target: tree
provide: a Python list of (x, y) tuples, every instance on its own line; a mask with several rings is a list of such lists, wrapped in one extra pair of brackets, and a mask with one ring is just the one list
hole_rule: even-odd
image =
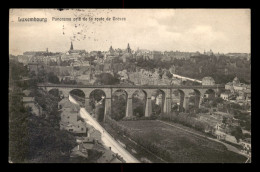
[(171, 79), (173, 76), (169, 71), (166, 71), (166, 76)]
[(126, 113), (125, 115), (126, 111), (126, 99), (125, 97), (121, 95), (117, 96), (114, 95), (113, 97), (112, 104), (112, 109), (111, 118), (117, 121), (120, 120), (125, 117)]
[(58, 77), (52, 72), (51, 72), (47, 74), (48, 82), (55, 84), (59, 84), (60, 82)]
[[(35, 116), (32, 112), (30, 108), (25, 108), (22, 102), (22, 90), (17, 83), (12, 84), (13, 89), (9, 93), (9, 157), (12, 162), (57, 162), (66, 162), (69, 158), (69, 152), (72, 148), (76, 146), (76, 140), (73, 135), (66, 131), (60, 131), (59, 120), (60, 122), (60, 113), (57, 108), (58, 98), (42, 90), (33, 87), (32, 91), (31, 96), (35, 97), (35, 101), (42, 107), (45, 115), (39, 116)], [(14, 70), (23, 70), (20, 63), (20, 67), (15, 68)], [(24, 72), (24, 77), (30, 77), (28, 73)], [(66, 152), (65, 156), (61, 155), (61, 151)], [(13, 80), (16, 76), (9, 75)], [(11, 61), (10, 63), (11, 67), (13, 65)]]
[(112, 85), (119, 84), (120, 82), (120, 80), (119, 79), (114, 77), (114, 76), (109, 73), (102, 73), (96, 76), (97, 78), (95, 82), (96, 84), (107, 85)]
[(227, 117), (223, 116), (222, 124), (223, 122), (223, 124), (227, 124)]
[(231, 132), (231, 135), (235, 136), (235, 137), (237, 140), (238, 143), (240, 139), (243, 138), (243, 135), (241, 127), (237, 126), (233, 128)]
[(136, 107), (133, 111), (133, 115), (137, 117), (141, 117), (144, 116), (144, 111), (142, 106), (140, 106)]

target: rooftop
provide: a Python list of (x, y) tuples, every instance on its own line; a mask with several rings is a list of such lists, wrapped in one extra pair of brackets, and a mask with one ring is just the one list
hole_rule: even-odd
[(30, 96), (28, 95), (32, 92), (29, 90), (24, 90), (23, 92), (26, 96)]
[(23, 100), (21, 101), (26, 102), (34, 102), (34, 97), (23, 97)]
[(77, 105), (73, 103), (70, 102), (69, 99), (65, 98), (61, 100), (58, 104), (60, 107), (60, 104), (62, 108), (69, 108), (73, 111), (79, 111), (80, 108), (79, 105)]

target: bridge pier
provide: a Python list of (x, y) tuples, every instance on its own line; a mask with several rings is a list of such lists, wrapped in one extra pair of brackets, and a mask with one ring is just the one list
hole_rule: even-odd
[(167, 113), (171, 112), (171, 98), (167, 97), (166, 96), (164, 100), (163, 113)]
[(111, 98), (105, 98), (105, 105), (104, 116), (104, 120), (102, 121), (105, 121), (106, 117), (106, 115), (110, 115), (111, 113)]
[(205, 90), (199, 89), (200, 94), (199, 105), (198, 103), (198, 108), (201, 108), (201, 104), (203, 100), (205, 92), (207, 91)]
[(145, 113), (145, 117), (147, 117), (151, 115), (152, 111), (151, 97), (152, 96), (148, 96), (147, 94), (146, 102)]
[(126, 114), (126, 117), (130, 117), (133, 116), (132, 102), (132, 97), (128, 97), (127, 100)]
[(166, 113), (167, 113), (167, 108), (168, 104), (166, 96), (166, 94), (163, 101), (163, 109), (162, 107), (163, 111), (161, 112)]
[(194, 106), (197, 108), (199, 108), (200, 96), (201, 95), (195, 95)]
[(85, 97), (85, 108), (87, 112), (91, 113), (93, 110), (90, 104), (89, 105), (90, 100), (88, 96), (86, 99)]
[(189, 108), (189, 96), (186, 96), (185, 94), (184, 101), (183, 105), (185, 109), (185, 112), (188, 112)]

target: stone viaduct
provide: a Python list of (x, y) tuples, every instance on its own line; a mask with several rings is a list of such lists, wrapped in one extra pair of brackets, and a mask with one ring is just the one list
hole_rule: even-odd
[(172, 93), (176, 90), (182, 93), (184, 97), (183, 101), (181, 105), (184, 109), (188, 109), (190, 93), (197, 92), (199, 96), (198, 95), (198, 99), (195, 99), (195, 106), (200, 107), (204, 95), (207, 90), (212, 90), (216, 93), (224, 89), (224, 85), (211, 85), (207, 86), (203, 85), (197, 86), (190, 86), (156, 85), (133, 85), (129, 86), (119, 85), (72, 85), (50, 84), (38, 84), (38, 88), (41, 88), (47, 91), (49, 91), (53, 89), (57, 89), (62, 92), (64, 97), (69, 97), (69, 92), (75, 89), (78, 89), (83, 91), (85, 95), (85, 104), (88, 106), (91, 92), (95, 90), (102, 90), (105, 94), (105, 110), (104, 119), (107, 114), (111, 112), (111, 102), (112, 96), (115, 91), (121, 90), (125, 91), (127, 97), (126, 116), (133, 116), (132, 101), (132, 97), (133, 93), (137, 90), (141, 90), (146, 94), (145, 116), (150, 116), (152, 112), (151, 97), (155, 90), (160, 90), (163, 94), (162, 108), (164, 113), (171, 112)]

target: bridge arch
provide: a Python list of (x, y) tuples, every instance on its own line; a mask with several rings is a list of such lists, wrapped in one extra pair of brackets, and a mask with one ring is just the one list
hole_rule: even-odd
[(201, 105), (207, 107), (211, 107), (212, 103), (212, 101), (216, 96), (216, 91), (213, 89), (206, 89), (204, 94), (203, 96), (203, 100), (201, 101)]
[(128, 94), (125, 90), (121, 89), (118, 89), (113, 92), (112, 91), (111, 102), (111, 115), (110, 115), (112, 119), (116, 120), (120, 120), (126, 116), (127, 116), (127, 108)]
[(194, 112), (197, 112), (200, 106), (201, 92), (199, 90), (195, 89), (193, 89), (189, 94), (188, 107), (189, 105), (188, 109)]
[(158, 115), (162, 113), (164, 109), (164, 106), (166, 102), (165, 101), (166, 94), (165, 91), (164, 91), (160, 89), (155, 89), (157, 90), (153, 90), (152, 94), (151, 92), (151, 96), (152, 112), (153, 114)]
[(73, 88), (70, 92), (69, 90), (69, 95), (73, 97), (80, 105), (80, 106), (84, 106), (85, 104), (85, 98), (86, 96), (84, 91), (80, 89), (76, 88), (74, 90)]
[(48, 93), (56, 97), (59, 97), (60, 99), (61, 95), (61, 91), (57, 88), (53, 88), (49, 90)]
[(174, 89), (172, 92), (171, 108), (171, 111), (183, 112), (185, 110), (184, 107), (184, 102), (185, 92), (182, 90), (178, 89)]
[(147, 99), (147, 93), (146, 91), (141, 89), (138, 89), (134, 91), (132, 95), (133, 115), (137, 117), (140, 117), (145, 116)]
[(95, 89), (91, 91), (88, 97), (89, 97), (89, 104), (92, 108), (93, 111), (94, 109), (94, 116), (98, 122), (103, 122), (105, 117), (106, 107), (106, 96), (105, 91), (104, 91), (101, 89)]
[(204, 98), (209, 98), (207, 99), (215, 98), (215, 95), (216, 93), (214, 89), (207, 89), (204, 94)]

